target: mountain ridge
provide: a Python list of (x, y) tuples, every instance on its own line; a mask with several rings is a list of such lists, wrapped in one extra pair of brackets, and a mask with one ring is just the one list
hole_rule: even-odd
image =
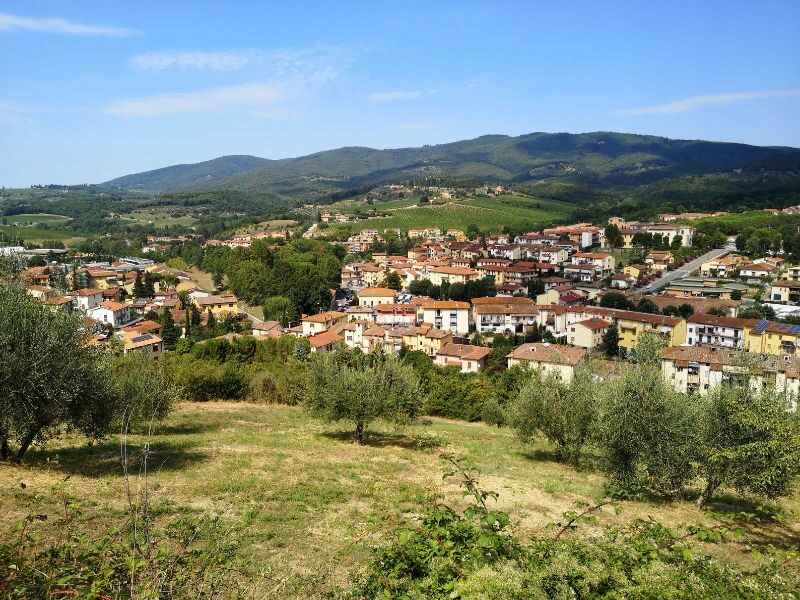
[(596, 132), (576, 134), (536, 132), (519, 136), (492, 134), (442, 144), (379, 150), (363, 146), (347, 146), (292, 158), (268, 159), (247, 155), (229, 155), (197, 163), (174, 165), (112, 179), (101, 185), (132, 190), (145, 190), (157, 193), (217, 189), (272, 192), (287, 196), (317, 196), (364, 186), (434, 177), (446, 179), (476, 179), (500, 183), (532, 183), (545, 180), (569, 180), (582, 183), (603, 183), (635, 186), (677, 176), (717, 173), (740, 169), (748, 171), (765, 170), (800, 172), (800, 148), (760, 146), (739, 143), (675, 139), (656, 136), (613, 132)]

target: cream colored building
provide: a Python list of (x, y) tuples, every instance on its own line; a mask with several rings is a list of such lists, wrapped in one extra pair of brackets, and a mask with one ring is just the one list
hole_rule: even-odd
[(441, 286), (445, 281), (451, 284), (456, 283), (466, 283), (470, 281), (480, 280), (481, 276), (476, 269), (441, 266), (428, 268), (427, 277), (433, 285)]
[(334, 326), (347, 321), (347, 314), (342, 312), (334, 311), (328, 311), (317, 314), (301, 318), (302, 334), (305, 337), (312, 336), (326, 331)]
[(384, 304), (392, 304), (394, 303), (396, 291), (392, 289), (379, 287), (370, 287), (359, 291), (357, 295), (358, 297), (358, 305), (371, 308)]
[(602, 345), (603, 337), (606, 332), (612, 323), (597, 317), (592, 317), (588, 319), (574, 323), (568, 327), (567, 342), (572, 345), (590, 350), (596, 349)]
[(419, 304), (417, 307), (417, 322), (430, 324), (435, 328), (449, 331), (454, 334), (462, 336), (469, 334), (469, 322), (470, 304), (464, 302), (450, 301), (439, 301), (431, 300)]
[(543, 373), (552, 375), (567, 383), (571, 381), (574, 376), (577, 367), (585, 358), (587, 354), (587, 349), (544, 343), (528, 343), (520, 346), (507, 355), (508, 368), (518, 365), (541, 369)]

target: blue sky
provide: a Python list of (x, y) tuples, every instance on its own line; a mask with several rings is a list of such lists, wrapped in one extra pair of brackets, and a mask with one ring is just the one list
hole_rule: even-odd
[(800, 1), (716, 2), (525, 2), (257, 2), (229, 1), (47, 2), (25, 0), (0, 3), (0, 185), (99, 182), (128, 173), (237, 153), (280, 159), (353, 144), (382, 148), (449, 142), (491, 133), (618, 131), (773, 145), (800, 145)]

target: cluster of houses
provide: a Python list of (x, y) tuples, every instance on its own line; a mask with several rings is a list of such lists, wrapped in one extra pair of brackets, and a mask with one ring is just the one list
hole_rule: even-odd
[[(208, 321), (210, 315), (217, 319), (231, 316), (240, 319), (247, 316), (240, 311), (237, 298), (232, 294), (216, 295), (201, 289), (188, 274), (157, 264), (145, 258), (124, 258), (112, 263), (89, 264), (79, 269), (57, 264), (28, 268), (22, 274), (22, 281), (28, 294), (55, 310), (81, 314), (84, 318), (84, 326), (92, 335), (93, 343), (120, 342), (124, 353), (143, 352), (156, 359), (164, 352), (160, 323), (144, 318), (145, 313), (170, 311), (177, 325), (184, 323), (188, 306), (183, 306), (180, 297), (184, 292), (201, 316), (201, 321)], [(147, 273), (157, 276), (152, 295), (148, 298), (133, 298), (136, 279)]]
[(215, 239), (210, 239), (205, 242), (204, 247), (225, 246), (231, 248), (250, 248), (254, 240), (285, 240), (291, 238), (291, 231), (288, 229), (280, 229), (268, 230), (250, 234), (243, 233), (235, 235), (228, 239), (223, 240)]

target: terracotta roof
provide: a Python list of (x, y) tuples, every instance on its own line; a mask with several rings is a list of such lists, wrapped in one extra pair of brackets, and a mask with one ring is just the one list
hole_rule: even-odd
[(212, 295), (205, 297), (198, 297), (194, 299), (197, 304), (201, 306), (209, 305), (222, 304), (238, 304), (238, 298), (234, 295)]
[(103, 293), (103, 290), (96, 288), (81, 288), (81, 289), (70, 292), (66, 295), (82, 297), (92, 296)]
[(456, 357), (465, 360), (474, 360), (478, 361), (483, 359), (491, 353), (491, 349), (486, 347), (452, 343), (447, 343), (437, 352), (437, 356), (441, 356)]
[(673, 317), (640, 312), (614, 309), (599, 307), (584, 307), (586, 312), (602, 317), (616, 318), (617, 319), (643, 322), (660, 325), (677, 326), (683, 319), (677, 317)]
[(123, 331), (130, 331), (134, 330), (139, 331), (153, 331), (160, 330), (161, 326), (160, 324), (154, 321), (150, 320), (144, 320), (134, 324), (123, 329)]
[(583, 258), (600, 259), (604, 259), (610, 257), (611, 255), (604, 253), (574, 253), (573, 257)]
[(135, 330), (123, 330), (120, 334), (123, 340), (125, 349), (128, 350), (132, 350), (146, 346), (151, 346), (162, 342), (162, 338), (157, 335), (140, 331), (133, 329)]
[(759, 321), (755, 319), (743, 319), (731, 317), (723, 317), (700, 313), (695, 313), (688, 318), (686, 322), (707, 325), (712, 325), (721, 327), (742, 329), (755, 326)]
[(528, 343), (522, 345), (506, 356), (507, 358), (552, 364), (577, 365), (587, 354), (587, 349), (544, 343)]
[(432, 300), (419, 304), (419, 306), (424, 309), (470, 309), (470, 304), (465, 302), (445, 300)]
[(57, 297), (53, 298), (46, 299), (46, 304), (51, 305), (59, 305), (70, 304), (72, 303), (72, 299), (68, 297)]
[(606, 329), (610, 326), (610, 322), (604, 320), (597, 317), (592, 317), (592, 318), (582, 321), (576, 324), (592, 330)]
[(327, 311), (314, 315), (308, 316), (301, 319), (302, 322), (321, 323), (325, 323), (342, 318), (347, 316), (346, 313), (335, 311)]
[(307, 338), (312, 347), (318, 348), (330, 345), (338, 341), (344, 340), (343, 338), (339, 333), (329, 330)]
[(465, 276), (478, 274), (475, 269), (467, 268), (463, 268), (444, 266), (440, 267), (434, 267), (430, 269), (430, 272), (453, 275), (461, 275)]
[(500, 304), (504, 305), (511, 304), (522, 304), (535, 306), (535, 301), (532, 299), (524, 297), (501, 297), (493, 296), (491, 297), (477, 297), (472, 299), (473, 306)]
[[(538, 314), (539, 310), (537, 306), (533, 302), (527, 303), (519, 303), (510, 302), (506, 303), (502, 303), (480, 304), (473, 307), (474, 312), (477, 314), (520, 314), (531, 315)], [(508, 296), (504, 299), (511, 299)]]
[(129, 305), (121, 303), (110, 301), (104, 301), (98, 305), (98, 307), (104, 308), (115, 312), (129, 308)]
[(396, 291), (392, 289), (380, 287), (370, 287), (362, 290), (357, 293), (359, 298), (364, 297), (390, 297), (394, 298)]

